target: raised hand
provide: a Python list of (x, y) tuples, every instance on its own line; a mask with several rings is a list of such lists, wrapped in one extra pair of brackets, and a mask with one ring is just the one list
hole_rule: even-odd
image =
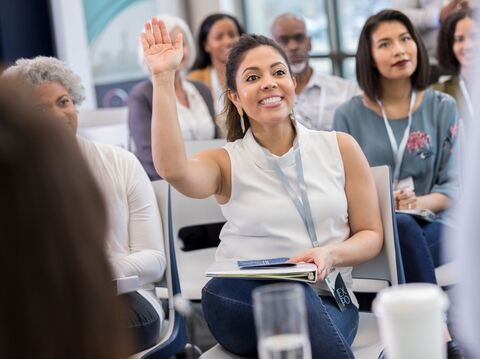
[(183, 40), (181, 32), (177, 35), (173, 43), (170, 38), (169, 34), (163, 21), (160, 21), (154, 16), (151, 21), (145, 24), (145, 31), (141, 33), (141, 41), (144, 53), (145, 60), (147, 63), (153, 76), (163, 73), (176, 71), (184, 55), (183, 50)]

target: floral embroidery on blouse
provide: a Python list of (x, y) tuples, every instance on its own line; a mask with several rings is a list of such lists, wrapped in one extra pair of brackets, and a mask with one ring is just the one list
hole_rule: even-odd
[(452, 139), (456, 137), (458, 132), (458, 123), (455, 123), (451, 125), (449, 130), (450, 136)]
[(430, 140), (430, 136), (426, 133), (421, 131), (415, 131), (410, 133), (407, 143), (407, 148), (409, 152), (416, 152), (423, 149), (429, 149), (431, 146)]

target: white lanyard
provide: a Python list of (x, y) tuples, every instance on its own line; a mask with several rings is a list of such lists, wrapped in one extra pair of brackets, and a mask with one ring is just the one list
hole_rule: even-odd
[(298, 183), (300, 192), (300, 196), (297, 195), (291, 186), (286, 176), (280, 167), (276, 160), (268, 150), (262, 147), (265, 155), (270, 164), (273, 168), (277, 176), (285, 190), (291, 199), (303, 221), (309, 235), (309, 237), (313, 247), (318, 247), (319, 245), (316, 234), (315, 226), (312, 215), (307, 193), (303, 171), (303, 167), (300, 150), (298, 142), (298, 134), (293, 145), (293, 150), (295, 158), (295, 163)]
[(410, 104), (408, 116), (408, 123), (403, 135), (400, 145), (398, 145), (392, 129), (389, 123), (383, 104), (380, 99), (377, 98), (377, 102), (382, 112), (384, 122), (393, 153), (395, 167), (394, 170), (394, 174), (393, 178), (395, 183), (398, 182), (399, 175), (402, 162), (408, 139), (410, 132), (412, 121), (412, 115), (416, 97), (416, 92), (414, 89), (411, 94)]
[(470, 120), (473, 120), (474, 118), (474, 113), (472, 101), (467, 88), (465, 82), (462, 77), (460, 77), (459, 84), (461, 92), (465, 102), (470, 116)]

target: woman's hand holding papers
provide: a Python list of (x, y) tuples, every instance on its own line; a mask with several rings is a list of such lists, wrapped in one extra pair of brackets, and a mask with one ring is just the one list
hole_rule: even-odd
[(330, 246), (323, 246), (310, 249), (300, 254), (290, 258), (289, 262), (296, 263), (304, 262), (309, 263), (314, 263), (317, 267), (317, 280), (322, 281), (329, 275), (334, 266), (334, 260)]

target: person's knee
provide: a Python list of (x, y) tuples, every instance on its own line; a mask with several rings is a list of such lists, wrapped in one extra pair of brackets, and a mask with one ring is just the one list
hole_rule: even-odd
[(415, 228), (419, 227), (417, 222), (413, 216), (407, 214), (401, 213), (397, 213), (395, 217), (398, 230), (406, 228), (408, 229), (411, 228)]
[(247, 356), (256, 355), (256, 346), (257, 340), (255, 330), (251, 293), (253, 281), (232, 280), (216, 278), (208, 282), (202, 292), (202, 304), (204, 315), (212, 334), (219, 343), (229, 351), (236, 354)]
[(418, 237), (423, 236), (423, 232), (417, 221), (413, 217), (409, 215), (400, 213), (396, 215), (396, 219), (397, 229), (399, 240), (401, 246), (415, 246), (418, 242)]
[(127, 330), (134, 339), (135, 345), (134, 351), (136, 352), (144, 350), (156, 344), (160, 334), (161, 322), (161, 318), (153, 306), (141, 295), (137, 292), (132, 292), (121, 295), (123, 299), (127, 304), (127, 322), (126, 324)]

